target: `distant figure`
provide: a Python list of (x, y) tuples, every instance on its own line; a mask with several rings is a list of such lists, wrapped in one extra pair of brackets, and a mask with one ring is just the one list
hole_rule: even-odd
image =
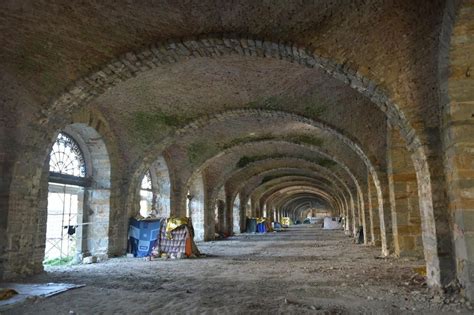
[(364, 235), (363, 228), (364, 227), (360, 226), (357, 231), (356, 236), (357, 244), (363, 244), (364, 242)]

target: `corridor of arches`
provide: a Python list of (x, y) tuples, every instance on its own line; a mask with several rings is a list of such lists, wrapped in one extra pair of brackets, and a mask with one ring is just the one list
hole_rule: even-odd
[[(8, 1), (0, 5), (0, 175), (0, 279), (42, 281), (57, 280), (95, 284), (93, 277), (109, 276), (116, 290), (127, 290), (126, 281), (142, 278), (127, 265), (146, 273), (146, 263), (127, 258), (130, 218), (161, 217), (190, 217), (194, 238), (205, 257), (167, 264), (156, 262), (150, 273), (173, 283), (177, 292), (200, 276), (214, 279), (207, 285), (217, 285), (219, 270), (248, 276), (261, 291), (248, 296), (276, 295), (269, 284), (288, 286), (289, 297), (278, 295), (286, 311), (318, 311), (317, 307), (352, 312), (381, 310), (384, 297), (399, 310), (417, 308), (398, 299), (405, 294), (424, 294), (419, 300), (422, 310), (469, 308), (474, 296), (474, 204), (473, 157), (474, 81), (471, 74), (474, 61), (474, 3), (470, 0), (405, 1), (223, 2), (218, 1), (130, 3), (85, 2), (77, 4), (56, 0), (45, 3)], [(249, 218), (262, 218), (272, 221), (312, 222), (310, 218), (338, 218), (342, 229), (327, 232), (315, 224), (297, 225), (261, 236), (247, 234)], [(192, 307), (181, 312), (219, 310), (226, 298), (206, 295), (206, 306), (189, 296)], [(320, 286), (336, 289), (324, 302), (309, 302), (321, 291), (308, 289)], [(82, 266), (85, 257), (95, 257), (98, 265)], [(361, 287), (377, 293), (365, 296), (353, 292)], [(350, 307), (342, 296), (361, 300)], [(226, 286), (239, 279), (223, 276)], [(457, 306), (442, 306), (446, 297)], [(50, 269), (57, 262), (73, 265)], [(190, 267), (190, 276), (177, 269)], [(311, 280), (311, 267), (320, 278)], [(303, 289), (301, 304), (295, 293)], [(336, 291), (344, 282), (349, 290)], [(253, 292), (247, 282), (240, 287)]]

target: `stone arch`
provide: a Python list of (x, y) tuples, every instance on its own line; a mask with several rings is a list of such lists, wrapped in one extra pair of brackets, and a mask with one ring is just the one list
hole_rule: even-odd
[[(260, 205), (265, 204), (266, 201), (264, 197), (266, 193), (266, 189), (272, 189), (276, 187), (281, 185), (286, 186), (300, 183), (307, 183), (322, 184), (318, 177), (302, 176), (283, 176), (276, 179), (271, 180), (267, 183), (258, 186), (252, 194), (260, 203)], [(337, 187), (333, 187), (331, 183), (323, 183), (327, 188), (337, 199), (341, 198), (340, 191)]]
[(309, 197), (317, 197), (317, 199), (324, 200), (334, 211), (338, 210), (335, 208), (334, 199), (322, 190), (318, 188), (312, 186), (288, 187), (277, 190), (272, 193), (269, 197), (270, 201), (274, 204), (277, 209), (290, 213), (293, 220), (299, 219), (296, 214), (295, 208), (289, 208), (289, 204), (294, 201), (298, 199), (305, 199)]
[[(300, 220), (301, 223), (308, 217), (317, 216), (317, 214), (324, 215), (336, 216), (336, 211), (325, 203), (321, 201), (320, 197), (319, 197), (311, 192), (306, 192), (302, 191), (297, 193), (292, 193), (282, 204), (281, 208), (286, 209), (293, 215), (296, 220)], [(319, 211), (315, 211), (315, 208), (319, 208)]]
[[(305, 187), (309, 187), (320, 190), (322, 192), (318, 195), (332, 205), (336, 202), (337, 198), (330, 194), (332, 190), (326, 185), (316, 181), (295, 181), (290, 183), (276, 185), (267, 189), (262, 196), (262, 199), (256, 198), (255, 196), (251, 195), (250, 199), (254, 202), (257, 209), (260, 209), (260, 212), (264, 211), (267, 203), (261, 201), (271, 201), (271, 196), (276, 193), (280, 193), (285, 190), (291, 188), (293, 189)], [(264, 213), (263, 216), (267, 216)]]
[[(233, 110), (196, 120), (187, 126), (177, 131), (175, 135), (183, 137), (187, 134), (195, 134), (201, 128), (211, 125), (215, 122), (225, 121), (225, 119), (240, 119), (240, 117), (248, 117), (254, 115), (264, 118), (267, 117), (281, 117), (285, 119), (289, 119), (320, 128), (333, 134), (337, 134), (337, 132), (325, 125), (304, 117), (294, 114), (279, 111), (257, 110)], [(371, 167), (370, 162), (361, 149), (357, 147), (357, 145), (350, 140), (339, 134), (338, 133), (338, 138), (354, 150), (358, 154), (359, 154), (365, 163)], [(197, 170), (203, 170), (206, 165), (205, 161)], [(216, 155), (216, 157), (221, 156), (228, 150), (224, 150)], [(163, 143), (169, 144), (173, 141), (169, 139)], [(176, 201), (174, 204), (179, 207), (180, 202)], [(150, 156), (153, 156), (155, 151), (151, 151)], [(378, 177), (377, 172), (370, 172)], [(159, 146), (160, 150), (165, 144), (164, 144)], [(381, 191), (377, 191), (381, 197)], [(378, 183), (378, 179), (374, 181)], [(376, 187), (379, 188), (378, 184)]]
[(257, 198), (261, 204), (266, 204), (269, 198), (269, 196), (273, 191), (285, 188), (291, 186), (312, 186), (323, 189), (329, 193), (331, 193), (331, 199), (333, 199), (335, 203), (339, 205), (339, 196), (334, 192), (333, 188), (323, 184), (317, 180), (308, 178), (306, 179), (300, 179), (289, 181), (271, 186), (261, 194), (260, 198)]
[(295, 195), (302, 194), (308, 194), (317, 196), (320, 199), (324, 200), (328, 205), (332, 207), (334, 211), (339, 210), (335, 206), (335, 200), (328, 194), (319, 188), (312, 186), (302, 186), (298, 187), (288, 187), (277, 190), (270, 195), (268, 199), (278, 208), (283, 209), (287, 203), (294, 199)]
[[(291, 143), (292, 145), (304, 147), (306, 147), (317, 153), (323, 157), (336, 162), (339, 167), (344, 170), (344, 172), (351, 180), (354, 184), (357, 191), (357, 199), (355, 201), (351, 201), (352, 217), (356, 219), (355, 206), (353, 205), (357, 205), (357, 208), (364, 207), (362, 200), (363, 198), (362, 190), (358, 180), (347, 166), (335, 157), (328, 154), (324, 152), (319, 148), (315, 146), (304, 144), (297, 144)], [(378, 190), (379, 204), (379, 215), (381, 224), (380, 225), (382, 229), (381, 233), (382, 235), (382, 252), (386, 255), (388, 254), (387, 245), (385, 234), (384, 218), (383, 207), (383, 198), (382, 200), (380, 185)], [(219, 182), (217, 183), (215, 187), (221, 187), (230, 175), (226, 175), (221, 177)], [(352, 228), (353, 231), (354, 236), (358, 227), (355, 220), (352, 220), (353, 224)], [(287, 141), (276, 141), (281, 143), (285, 143)], [(259, 143), (260, 142), (255, 142), (252, 144)], [(360, 202), (360, 204), (356, 204)]]
[[(44, 248), (48, 186), (48, 164), (51, 145), (55, 140), (59, 130), (64, 130), (78, 140), (79, 145), (85, 148), (86, 156), (93, 162), (88, 162), (93, 178), (89, 188), (85, 195), (86, 201), (85, 205), (90, 215), (86, 220), (97, 228), (90, 230), (84, 229), (83, 238), (82, 254), (93, 254), (104, 257), (114, 251), (116, 243), (114, 219), (118, 210), (115, 205), (119, 202), (114, 192), (114, 188), (117, 182), (117, 178), (113, 171), (118, 169), (117, 149), (114, 143), (114, 137), (103, 117), (96, 112), (85, 109), (68, 115), (68, 120), (63, 124), (58, 123), (54, 129), (42, 129), (32, 136), (34, 145), (30, 145), (26, 154), (22, 156), (22, 160), (18, 160), (13, 170), (12, 181), (10, 185), (10, 201), (8, 209), (8, 219), (11, 223), (25, 215), (24, 210), (28, 209), (28, 216), (32, 219), (20, 226), (16, 225), (8, 225), (7, 238), (14, 241), (8, 254), (9, 263), (5, 267), (4, 279), (12, 278), (19, 274), (29, 274), (38, 273), (43, 270), (42, 260), (44, 255)], [(24, 251), (28, 251), (29, 261), (24, 261), (23, 257)], [(25, 199), (21, 191), (29, 191), (29, 197)], [(22, 230), (27, 228), (30, 232), (26, 233)], [(27, 169), (22, 165), (28, 165)]]
[(83, 150), (88, 157), (86, 160), (90, 168), (90, 174), (88, 174), (92, 180), (90, 187), (86, 188), (84, 194), (84, 210), (82, 218), (83, 226), (82, 233), (82, 245), (79, 252), (84, 255), (92, 254), (92, 255), (105, 257), (108, 253), (109, 241), (110, 212), (111, 208), (110, 204), (111, 190), (111, 165), (108, 151), (106, 145), (101, 136), (95, 129), (85, 124), (78, 123), (65, 126), (64, 130), (74, 137), (84, 149)]
[[(204, 118), (197, 120), (185, 127), (177, 131), (175, 135), (178, 136), (183, 136), (187, 133), (195, 133), (198, 129), (213, 123), (215, 121), (221, 121), (224, 119), (234, 118), (251, 115), (262, 115), (262, 117), (269, 117), (278, 115), (287, 119), (292, 119), (296, 121), (300, 121), (306, 123), (312, 122), (312, 125), (325, 130), (334, 133), (329, 127), (298, 115), (284, 112), (263, 110), (234, 110)], [(172, 143), (172, 139), (169, 138), (155, 148), (161, 148)], [(342, 136), (338, 136), (344, 139), (345, 143), (351, 146), (356, 146), (355, 144)], [(155, 156), (154, 150), (147, 156)], [(354, 151), (362, 152), (362, 156), (363, 154), (362, 150), (356, 148)], [(180, 202), (175, 202), (175, 205), (179, 207)], [(365, 160), (368, 164), (369, 162), (367, 158)], [(176, 171), (172, 171), (171, 174), (176, 173)], [(225, 154), (222, 152), (217, 155)], [(174, 179), (171, 183), (176, 182)], [(202, 167), (198, 169), (204, 168)]]
[[(299, 169), (295, 168), (280, 168), (267, 170), (260, 173), (251, 178), (244, 182), (235, 190), (241, 192), (242, 187), (246, 187), (248, 191), (253, 191), (257, 190), (262, 181), (258, 177), (263, 177), (269, 175), (274, 175), (275, 173), (288, 174), (298, 174), (299, 176), (303, 176), (308, 177), (312, 174), (317, 174), (318, 176), (322, 173), (326, 178), (330, 180), (336, 188), (341, 187), (340, 190), (343, 202), (343, 207), (345, 211), (346, 218), (349, 214), (350, 200), (354, 199), (353, 198), (353, 194), (351, 190), (344, 181), (337, 176), (337, 175), (330, 172), (326, 169), (318, 165), (314, 165), (315, 169), (313, 170), (303, 168)], [(349, 220), (345, 220), (347, 224), (345, 226), (346, 231), (349, 231)]]
[[(366, 165), (372, 166), (368, 158), (358, 146), (352, 141), (326, 125), (322, 123), (306, 118), (302, 116), (286, 112), (252, 109), (242, 109), (240, 110), (232, 110), (199, 119), (176, 131), (174, 135), (169, 137), (162, 142), (147, 153), (144, 160), (149, 162), (166, 147), (173, 144), (173, 136), (182, 138), (190, 134), (195, 134), (201, 129), (213, 124), (216, 122), (220, 122), (226, 119), (240, 119), (254, 116), (264, 118), (279, 117), (279, 119), (286, 119), (305, 124), (318, 128), (338, 137), (344, 144), (353, 149), (354, 153), (359, 155)], [(170, 169), (170, 173), (172, 177), (172, 183), (175, 182), (172, 175), (178, 171)], [(224, 154), (226, 150), (222, 150), (217, 156)], [(179, 202), (174, 202), (176, 206), (180, 207)], [(203, 169), (205, 165), (203, 164), (199, 169)], [(376, 174), (376, 172), (372, 172), (372, 174)]]
[[(253, 167), (258, 165), (264, 163), (271, 161), (277, 162), (277, 161), (282, 163), (281, 167), (282, 166), (288, 166), (289, 161), (297, 161), (297, 167), (299, 168), (304, 167), (304, 164), (309, 164), (314, 165), (314, 162), (308, 161), (304, 159), (296, 158), (269, 159), (265, 161), (258, 161), (252, 164), (254, 165), (249, 165), (246, 167), (237, 171), (236, 170), (236, 174), (245, 172), (249, 170)], [(348, 214), (350, 219), (353, 223), (352, 229), (355, 230), (355, 224), (354, 219), (356, 214), (354, 209), (356, 205), (354, 198), (357, 198), (358, 190), (356, 189), (352, 195), (352, 192), (349, 196), (349, 209), (353, 211)], [(245, 203), (248, 199), (250, 195), (250, 192), (245, 192), (243, 195), (241, 192), (241, 203), (243, 202)], [(354, 177), (349, 177), (354, 184), (354, 186), (358, 185), (357, 179), (354, 182)], [(244, 184), (242, 181), (241, 188)], [(345, 172), (350, 171), (346, 169)], [(221, 182), (217, 187), (222, 184)], [(276, 166), (272, 166), (273, 169)], [(254, 174), (249, 174), (252, 175)]]
[(161, 154), (147, 167), (145, 164), (138, 169), (143, 172), (139, 176), (137, 171), (134, 173), (138, 175), (138, 180), (132, 180), (131, 183), (139, 183), (135, 188), (132, 184), (130, 190), (129, 204), (127, 207), (127, 216), (133, 216), (137, 214), (138, 204), (140, 201), (139, 193), (141, 180), (146, 172), (150, 172), (153, 196), (152, 207), (154, 214), (159, 217), (170, 217), (170, 194), (171, 186), (170, 175), (166, 160)]
[[(102, 258), (107, 257), (109, 244), (110, 209), (111, 183), (111, 165), (108, 152), (106, 145), (101, 136), (94, 128), (82, 123), (74, 123), (64, 127), (61, 131), (71, 138), (80, 147), (84, 157), (86, 166), (85, 183), (77, 194), (78, 199), (77, 226), (74, 223), (76, 240), (76, 251), (74, 254), (74, 261), (80, 261), (83, 256), (94, 255)], [(58, 192), (56, 189), (52, 190), (52, 187), (57, 185), (50, 181), (51, 177), (44, 173), (41, 188), (42, 193), (39, 201), (40, 207), (38, 211), (39, 222), (45, 222), (38, 226), (37, 242), (43, 242), (43, 249), (46, 239), (46, 219), (48, 211), (48, 192)], [(66, 182), (61, 184), (64, 188), (64, 193), (72, 188), (66, 189)], [(58, 178), (53, 182), (60, 183), (62, 179)], [(56, 139), (59, 132), (54, 135)], [(46, 164), (49, 165), (49, 157)], [(48, 170), (47, 165), (44, 170)]]
[(349, 62), (342, 65), (316, 55), (309, 49), (298, 47), (294, 45), (256, 39), (243, 36), (239, 37), (218, 35), (164, 43), (154, 45), (138, 53), (128, 53), (74, 84), (68, 91), (64, 93), (53, 102), (50, 108), (42, 113), (41, 122), (43, 126), (49, 123), (54, 114), (64, 110), (69, 111), (74, 107), (84, 104), (114, 85), (135, 75), (140, 72), (149, 70), (161, 64), (173, 62), (193, 56), (217, 56), (225, 54), (235, 54), (279, 58), (302, 64), (309, 67), (320, 67), (333, 76), (340, 79), (372, 100), (387, 116), (390, 121), (399, 128), (413, 155), (413, 160), (416, 167), (417, 175), (420, 186), (420, 207), (423, 214), (424, 235), (428, 244), (433, 244), (426, 247), (425, 256), (428, 256), (431, 279), (430, 285), (440, 285), (439, 264), (437, 257), (438, 241), (436, 232), (432, 194), (431, 174), (433, 170), (429, 168), (426, 154), (426, 150), (414, 129), (398, 106), (388, 97), (386, 92), (374, 82), (364, 77), (356, 70), (352, 69)]

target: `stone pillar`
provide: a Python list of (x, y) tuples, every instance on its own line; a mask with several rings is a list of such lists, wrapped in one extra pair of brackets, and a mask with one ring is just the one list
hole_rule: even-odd
[[(379, 218), (380, 233), (381, 239), (382, 255), (389, 255), (393, 250), (393, 237), (391, 221), (390, 201), (388, 181), (388, 177), (386, 173), (378, 172), (378, 178), (380, 182), (380, 187), (382, 195), (381, 200), (378, 197), (379, 210), (378, 208)], [(381, 204), (382, 208), (380, 208), (380, 202)]]
[(381, 246), (381, 241), (380, 222), (378, 206), (379, 203), (374, 182), (372, 177), (370, 174), (368, 177), (368, 193), (369, 211), (370, 227), (371, 225), (370, 235), (370, 239), (372, 244), (379, 247)]
[(365, 220), (364, 231), (364, 244), (367, 245), (374, 245), (372, 237), (373, 231), (373, 230), (371, 214), (370, 202), (370, 194), (368, 188), (368, 180), (365, 186), (366, 191), (363, 192), (364, 206), (364, 210), (363, 208)]
[[(237, 195), (234, 200), (232, 204), (232, 230), (233, 234), (237, 234), (241, 233), (242, 222), (241, 221), (240, 200), (240, 199), (239, 195)], [(230, 206), (230, 201), (232, 200), (230, 195), (229, 204), (229, 208)]]
[(217, 204), (218, 220), (217, 224), (218, 228), (215, 232), (220, 233), (225, 233), (225, 209), (226, 204), (225, 203), (223, 200), (219, 199), (218, 201), (217, 199)]
[(3, 275), (5, 266), (8, 262), (7, 256), (8, 240), (7, 230), (8, 226), (9, 193), (12, 173), (14, 163), (11, 156), (7, 153), (5, 148), (8, 147), (9, 138), (6, 133), (3, 133), (4, 129), (4, 125), (0, 129), (0, 204), (0, 280), (3, 279)]
[(360, 205), (359, 210), (360, 208), (361, 218), (361, 224), (363, 228), (363, 230), (364, 244), (367, 245), (368, 243), (368, 232), (367, 234), (369, 223), (368, 225), (369, 217), (366, 211), (365, 201), (364, 198), (367, 194), (362, 193), (360, 197), (359, 198), (360, 202), (359, 203)]
[[(358, 226), (358, 222), (356, 206), (356, 201), (351, 195), (350, 202), (350, 219), (352, 226), (352, 234), (355, 238), (357, 232)], [(356, 196), (356, 194), (352, 194), (355, 196)]]
[(171, 182), (171, 186), (170, 203), (170, 216), (179, 217), (186, 217), (186, 203), (188, 202), (187, 197), (187, 191), (184, 189), (186, 185), (180, 181), (176, 180)]
[[(452, 231), (457, 278), (463, 287), (466, 295), (469, 299), (474, 300), (474, 153), (474, 126), (473, 122), (474, 114), (474, 62), (472, 53), (474, 38), (472, 31), (474, 27), (474, 13), (472, 9), (472, 1), (459, 2), (461, 5), (456, 14), (446, 14), (445, 17), (447, 25), (453, 25), (446, 32), (443, 44), (447, 51), (449, 60), (445, 60), (442, 85), (444, 111), (443, 116), (443, 139), (444, 165), (449, 203), (448, 207), (452, 220)], [(448, 3), (448, 10), (452, 13), (456, 12), (455, 1)]]
[(387, 138), (387, 159), (388, 179), (391, 209), (393, 237), (394, 237), (394, 251), (397, 256), (406, 256), (423, 257), (423, 247), (421, 225), (421, 221), (418, 197), (418, 189), (415, 170), (408, 151), (404, 142), (397, 130), (388, 127)]
[(205, 216), (209, 217), (205, 210), (204, 201), (204, 191), (202, 177), (200, 176), (193, 179), (191, 183), (189, 191), (192, 198), (189, 201), (189, 210), (193, 225), (195, 233), (195, 240), (201, 241), (205, 239)]
[(241, 192), (239, 193), (240, 203), (241, 228), (241, 232), (245, 232), (246, 228), (246, 221), (247, 217), (251, 217), (252, 216), (251, 212), (251, 208), (249, 204), (249, 197), (243, 193)]

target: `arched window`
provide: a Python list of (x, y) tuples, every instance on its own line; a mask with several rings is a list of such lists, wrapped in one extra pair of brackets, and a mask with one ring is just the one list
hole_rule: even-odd
[(148, 170), (144, 175), (141, 183), (140, 194), (140, 215), (143, 217), (149, 217), (153, 209), (153, 203), (154, 199), (152, 179), (150, 170)]
[(86, 166), (83, 153), (77, 143), (71, 137), (64, 133), (60, 133), (53, 145), (50, 157), (50, 165), (49, 170), (54, 175), (59, 174), (68, 175), (76, 177), (86, 177)]
[(87, 184), (86, 176), (87, 172), (84, 154), (78, 144), (72, 137), (62, 131), (58, 135), (54, 143), (50, 154), (49, 171), (49, 178), (48, 211), (45, 254), (45, 263), (55, 263), (73, 260), (77, 247), (76, 232), (79, 222), (78, 217), (82, 211), (84, 188)]
[(52, 144), (49, 159), (49, 170), (45, 254), (44, 264), (56, 264), (72, 261), (79, 262), (84, 253), (100, 257), (107, 254), (108, 246), (108, 232), (110, 208), (110, 163), (106, 146), (101, 136), (94, 128), (82, 123), (77, 123), (66, 126), (57, 136)]

